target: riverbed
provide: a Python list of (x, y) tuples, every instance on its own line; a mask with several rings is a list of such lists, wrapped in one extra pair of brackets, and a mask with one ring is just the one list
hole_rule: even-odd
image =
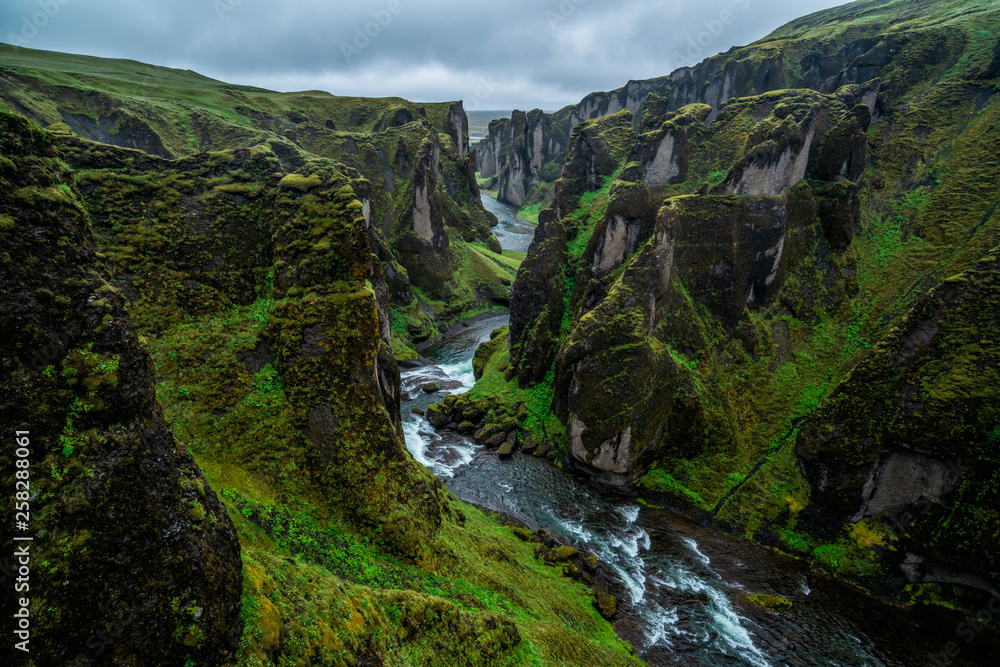
[(517, 215), (517, 208), (499, 202), (493, 197), (483, 194), (482, 199), (485, 208), (497, 216), (499, 223), (493, 230), (503, 249), (518, 252), (526, 252), (534, 234), (535, 228), (527, 221)]
[[(1000, 664), (1000, 645), (994, 636), (981, 635), (968, 645), (955, 630), (962, 618), (944, 610), (903, 610), (880, 603), (843, 584), (812, 573), (806, 564), (746, 540), (695, 524), (668, 511), (641, 506), (630, 499), (608, 493), (566, 473), (549, 462), (518, 452), (508, 460), (452, 431), (435, 431), (422, 416), (409, 411), (441, 401), (446, 393), (462, 393), (474, 385), (471, 361), (476, 347), (509, 320), (506, 312), (477, 320), (453, 336), (423, 352), (435, 364), (403, 372), (406, 446), (418, 462), (430, 469), (460, 499), (511, 516), (533, 528), (547, 528), (557, 537), (596, 554), (618, 579), (619, 614), (614, 626), (649, 665), (767, 666), (832, 665), (868, 667), (911, 667), (927, 665), (983, 666)], [(505, 248), (528, 247), (515, 211), (483, 196), (486, 208), (506, 214), (495, 231)], [(780, 612), (760, 608), (744, 599), (751, 593), (780, 594), (793, 602), (791, 610)], [(450, 391), (427, 395), (419, 387), (433, 379), (460, 383)], [(949, 642), (960, 644), (960, 655), (935, 662), (931, 655), (942, 655)]]

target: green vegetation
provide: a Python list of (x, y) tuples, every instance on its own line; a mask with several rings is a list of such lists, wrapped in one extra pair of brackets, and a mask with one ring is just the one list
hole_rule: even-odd
[(793, 603), (786, 598), (778, 595), (760, 594), (751, 594), (747, 596), (748, 600), (759, 606), (777, 611), (787, 611), (793, 607)]
[[(412, 308), (381, 312), (375, 287), (381, 265), (372, 263), (358, 192), (370, 185), (337, 164), (312, 159), (289, 175), (268, 144), (243, 153), (212, 153), (146, 167), (125, 161), (137, 154), (63, 136), (60, 154), (75, 167), (82, 199), (72, 187), (45, 205), (87, 214), (101, 253), (132, 300), (128, 313), (147, 337), (127, 353), (150, 355), (158, 403), (173, 433), (191, 452), (205, 476), (182, 479), (181, 515), (207, 530), (227, 530), (223, 510), (232, 518), (242, 550), (244, 631), (236, 664), (250, 666), (294, 658), (302, 664), (342, 664), (369, 650), (391, 664), (541, 665), (576, 664), (639, 665), (595, 607), (592, 591), (537, 558), (534, 549), (494, 519), (457, 501), (407, 454), (377, 385), (356, 382), (355, 377), (373, 378), (376, 361), (385, 368), (393, 352), (379, 336), (383, 316), (393, 334), (409, 338), (411, 325), (441, 325), (496, 306), (482, 292), (506, 299), (521, 257), (495, 252), (456, 233), (450, 245), (457, 265), (455, 291), (464, 290), (465, 300), (447, 304), (413, 291), (442, 314), (417, 316)], [(91, 427), (116, 407), (127, 354), (86, 343), (41, 369), (39, 377), (72, 393), (46, 463), (65, 485), (95, 474), (84, 469), (107, 436)], [(216, 641), (198, 621), (198, 607), (176, 592), (170, 599), (169, 617), (179, 619), (165, 639), (186, 647)], [(103, 286), (87, 304), (98, 332), (113, 325), (117, 292)], [(45, 552), (50, 568), (63, 568), (79, 543), (59, 533), (61, 555)], [(341, 427), (316, 432), (316, 410)], [(58, 293), (43, 287), (37, 298), (55, 302)], [(49, 248), (54, 254), (73, 247), (68, 239)]]
[(520, 209), (517, 214), (520, 217), (534, 225), (538, 225), (539, 223), (538, 217), (540, 212), (543, 207), (543, 202), (539, 202), (532, 205), (525, 206)]
[(482, 366), (481, 376), (471, 391), (465, 395), (470, 401), (485, 401), (494, 406), (511, 408), (520, 417), (519, 425), (538, 442), (554, 439), (561, 440), (565, 434), (565, 429), (559, 420), (551, 413), (552, 393), (552, 373), (542, 382), (530, 388), (522, 389), (515, 378), (508, 373), (509, 367), (507, 358), (508, 332), (504, 327), (494, 339), (495, 343), (492, 347), (495, 351)]

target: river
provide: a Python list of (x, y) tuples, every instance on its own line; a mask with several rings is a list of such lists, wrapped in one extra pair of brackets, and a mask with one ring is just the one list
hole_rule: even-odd
[[(467, 502), (512, 516), (533, 528), (546, 528), (558, 537), (592, 552), (621, 580), (616, 628), (649, 665), (764, 666), (805, 666), (910, 667), (928, 665), (982, 666), (999, 664), (1000, 644), (993, 636), (983, 634), (967, 645), (955, 629), (962, 617), (943, 610), (904, 610), (887, 606), (837, 582), (812, 573), (805, 564), (751, 542), (691, 522), (672, 513), (639, 505), (630, 499), (606, 493), (542, 460), (519, 453), (503, 461), (492, 451), (454, 432), (434, 430), (422, 417), (409, 411), (442, 400), (443, 394), (426, 395), (419, 387), (432, 379), (460, 381), (454, 393), (462, 393), (474, 385), (471, 362), (476, 347), (509, 318), (504, 314), (480, 320), (423, 353), (436, 364), (403, 372), (406, 445), (417, 461), (432, 470), (454, 494)], [(502, 244), (515, 243), (519, 248), (525, 234), (514, 210), (484, 195), (484, 204), (502, 220), (496, 231)], [(794, 603), (786, 612), (767, 611), (744, 600), (746, 593), (779, 593)], [(961, 654), (936, 663), (928, 656), (942, 654), (950, 641), (961, 645)]]
[(493, 197), (483, 194), (482, 199), (485, 208), (498, 217), (499, 223), (493, 230), (503, 249), (520, 252), (526, 252), (534, 234), (534, 227), (519, 217), (515, 208), (499, 202)]

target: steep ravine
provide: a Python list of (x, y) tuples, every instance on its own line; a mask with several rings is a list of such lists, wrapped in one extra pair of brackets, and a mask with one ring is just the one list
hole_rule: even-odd
[[(426, 393), (422, 388), (431, 381), (455, 393), (468, 391), (474, 383), (472, 357), (478, 345), (490, 339), (491, 331), (508, 323), (506, 313), (477, 321), (455, 335), (423, 351), (435, 364), (402, 372), (404, 427), (407, 449), (460, 499), (512, 518), (534, 529), (542, 529), (600, 559), (601, 568), (615, 582), (610, 589), (619, 598), (615, 627), (649, 665), (825, 665), (904, 666), (930, 664), (956, 636), (954, 630), (961, 618), (947, 611), (918, 612), (889, 607), (839, 583), (811, 572), (807, 565), (754, 544), (695, 524), (667, 511), (641, 506), (627, 497), (609, 494), (567, 473), (542, 458), (516, 452), (508, 459), (454, 431), (434, 429), (419, 412), (442, 399), (441, 393)], [(1000, 645), (995, 637), (983, 635), (956, 658), (940, 665), (990, 665)], [(747, 596), (756, 593), (781, 595), (793, 603), (788, 611), (772, 611), (747, 600)], [(504, 205), (484, 200), (485, 206), (504, 221)]]
[[(437, 426), (470, 422), (464, 429), (486, 443), (516, 430), (515, 443), (543, 443), (579, 474), (697, 518), (711, 514), (714, 525), (806, 560), (814, 568), (900, 605), (942, 605), (976, 613), (998, 589), (997, 543), (1000, 532), (1000, 381), (999, 192), (1000, 100), (998, 81), (1000, 13), (995, 2), (898, 0), (854, 3), (793, 21), (766, 38), (677, 72), (638, 106), (612, 100), (572, 127), (563, 169), (512, 287), (510, 329), (496, 337), (477, 360), (484, 377), (467, 399), (431, 411)], [(537, 163), (513, 134), (503, 171)]]

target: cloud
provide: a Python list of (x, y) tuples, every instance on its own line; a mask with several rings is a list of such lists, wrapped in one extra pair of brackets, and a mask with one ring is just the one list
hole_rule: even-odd
[[(796, 17), (842, 3), (834, 0), (706, 0), (695, 3), (670, 0), (507, 0), (501, 3), (478, 0), (373, 0), (326, 2), (319, 0), (173, 0), (169, 3), (146, 0), (6, 0), (0, 8), (0, 41), (20, 40), (33, 48), (135, 60), (193, 70), (218, 79), (286, 91), (320, 88), (339, 95), (398, 96), (421, 101), (463, 99), (481, 109), (556, 108), (576, 102), (591, 91), (616, 89), (631, 79), (656, 77), (738, 44), (747, 44)], [(739, 18), (723, 26), (718, 20), (724, 10)]]

